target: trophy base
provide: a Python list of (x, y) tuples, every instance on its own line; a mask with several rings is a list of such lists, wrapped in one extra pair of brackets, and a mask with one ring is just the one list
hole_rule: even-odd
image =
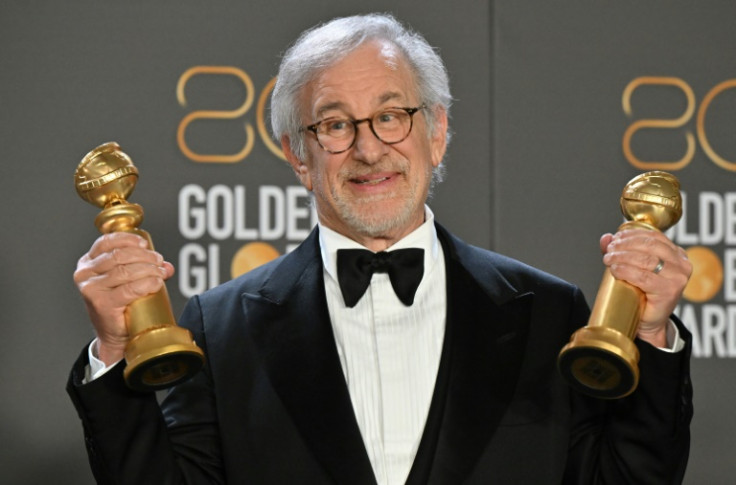
[(599, 326), (587, 326), (575, 332), (570, 342), (561, 351), (558, 358), (558, 367), (563, 377), (571, 387), (585, 394), (604, 399), (614, 399), (624, 397), (634, 391), (638, 384), (639, 376), (638, 362), (639, 358), (638, 350), (633, 342), (615, 329)]
[(194, 342), (190, 332), (184, 328), (174, 325), (168, 325), (147, 330), (136, 335), (128, 344), (125, 349), (126, 367), (124, 371), (124, 378), (129, 388), (140, 391), (154, 391), (170, 387), (192, 377), (200, 370), (204, 363), (204, 353)]

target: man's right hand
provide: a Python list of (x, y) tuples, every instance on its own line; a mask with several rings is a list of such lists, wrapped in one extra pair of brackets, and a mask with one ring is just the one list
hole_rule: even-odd
[(131, 233), (115, 232), (100, 237), (95, 241), (88, 252), (79, 259), (74, 276), (74, 280), (82, 296), (98, 338), (98, 358), (108, 366), (122, 359), (125, 346), (129, 338), (124, 316), (126, 306), (141, 297), (156, 292), (164, 285), (164, 280), (174, 275), (174, 268), (172, 264), (163, 260), (160, 254), (148, 248), (148, 242), (141, 237)]

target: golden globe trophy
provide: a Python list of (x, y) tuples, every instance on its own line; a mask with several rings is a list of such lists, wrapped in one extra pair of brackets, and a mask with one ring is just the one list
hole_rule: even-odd
[[(645, 302), (645, 294), (635, 286), (614, 278), (606, 268), (587, 326), (576, 331), (558, 356), (558, 367), (563, 377), (574, 388), (593, 397), (612, 399), (624, 397), (634, 391), (638, 384), (639, 376), (639, 353), (634, 341)], [(628, 221), (619, 227), (619, 231), (629, 229), (643, 229), (657, 231), (665, 231), (676, 223), (682, 215), (682, 202), (677, 178), (666, 172), (654, 171), (641, 174), (633, 179), (625, 186), (620, 201), (622, 212)]]
[[(141, 391), (157, 390), (172, 386), (191, 377), (200, 370), (204, 362), (204, 353), (194, 342), (190, 331), (176, 325), (167, 291), (164, 285), (158, 292), (144, 296), (130, 304), (125, 311), (126, 324), (130, 337), (124, 352), (126, 363), (124, 378), (130, 388)], [(102, 234), (120, 231), (135, 233), (147, 240), (152, 250), (153, 244), (150, 235), (138, 227), (143, 219), (143, 210), (140, 205), (127, 202), (127, 197), (132, 193), (138, 178), (138, 172), (131, 160), (114, 141), (97, 147), (86, 155), (79, 164), (74, 175), (76, 189), (81, 198), (102, 209), (94, 221)]]

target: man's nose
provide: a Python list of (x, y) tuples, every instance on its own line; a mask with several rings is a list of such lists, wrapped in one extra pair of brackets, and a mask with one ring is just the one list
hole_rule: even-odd
[(380, 160), (389, 150), (389, 146), (380, 140), (373, 131), (368, 120), (361, 120), (356, 123), (355, 157), (367, 163), (374, 163)]

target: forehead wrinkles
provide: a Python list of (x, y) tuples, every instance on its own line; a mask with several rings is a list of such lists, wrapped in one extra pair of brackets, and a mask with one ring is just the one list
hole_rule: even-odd
[[(306, 115), (305, 121), (311, 121), (325, 112), (335, 110), (348, 111), (349, 107), (347, 101), (328, 95), (324, 97), (324, 102), (318, 101), (315, 105), (315, 97), (322, 89), (333, 90), (337, 84), (339, 90), (341, 82), (346, 84), (350, 81), (343, 81), (343, 77), (354, 75), (364, 68), (369, 75), (377, 70), (365, 67), (366, 63), (350, 59), (351, 56), (361, 55), (361, 50), (373, 49), (373, 58), (381, 63), (388, 71), (384, 75), (393, 78), (395, 82), (399, 84), (399, 89), (390, 88), (385, 92), (380, 94), (374, 102), (379, 105), (394, 100), (403, 104), (410, 103), (412, 99), (419, 97), (415, 73), (410, 64), (400, 49), (391, 42), (379, 40), (371, 40), (315, 73), (313, 77), (303, 86), (300, 97), (302, 109), (302, 115)], [(345, 72), (336, 75), (334, 69), (342, 63), (347, 63)], [(329, 74), (329, 81), (325, 80), (325, 74)], [(365, 96), (369, 93), (357, 93)], [(377, 77), (383, 75), (379, 73)]]
[[(318, 106), (315, 112), (316, 118), (321, 118), (326, 113), (332, 111), (337, 111), (346, 112), (350, 111), (346, 103), (339, 101), (334, 101)], [(397, 91), (389, 91), (378, 97), (377, 104), (382, 105), (395, 100), (395, 104), (406, 104), (406, 96)]]

